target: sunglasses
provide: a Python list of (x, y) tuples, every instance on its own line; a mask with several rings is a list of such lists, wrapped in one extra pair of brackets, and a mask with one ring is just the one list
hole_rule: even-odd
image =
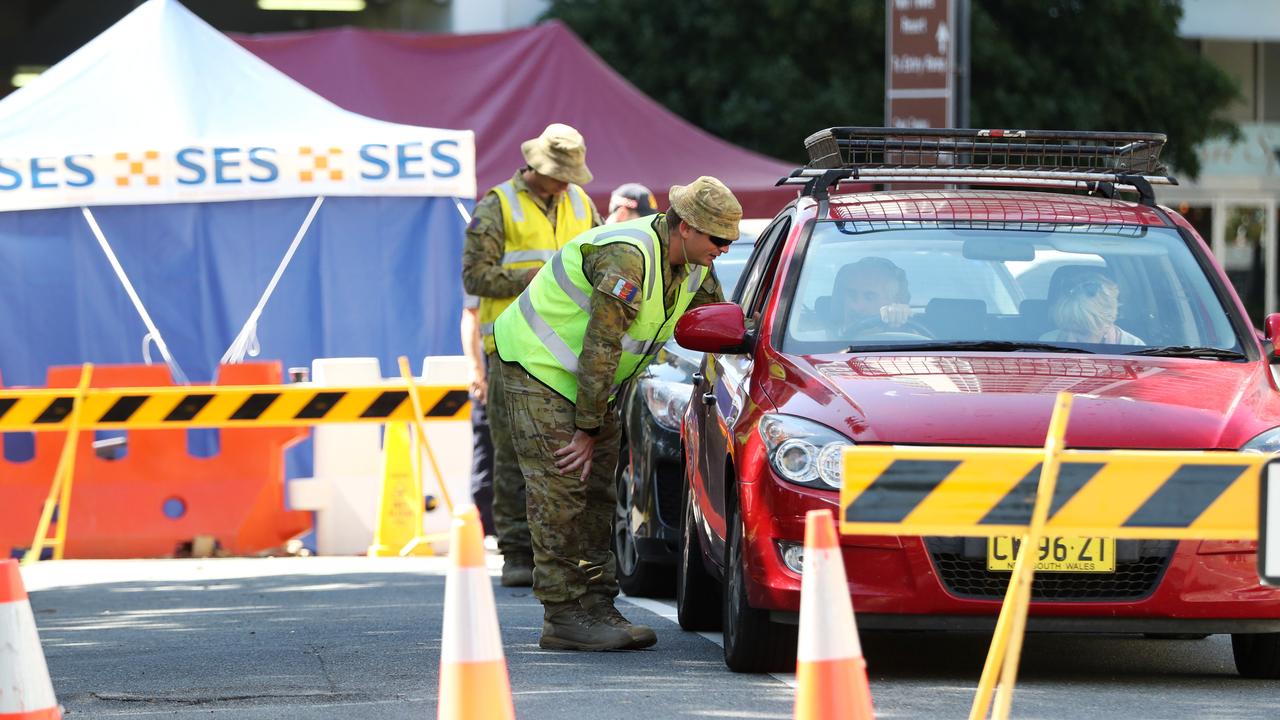
[(1090, 297), (1094, 297), (1102, 292), (1102, 283), (1095, 281), (1088, 281), (1075, 286), (1069, 290), (1068, 294), (1075, 294), (1080, 291)]
[(710, 241), (716, 246), (720, 248), (725, 248), (732, 244), (733, 240), (708, 235)]

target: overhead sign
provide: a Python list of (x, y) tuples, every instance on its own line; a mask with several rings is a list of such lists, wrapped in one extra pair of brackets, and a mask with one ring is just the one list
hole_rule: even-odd
[[(304, 426), (328, 423), (411, 421), (416, 418), (406, 385), (343, 387), (296, 385), (126, 387), (88, 389), (83, 398), (78, 426), (82, 429), (162, 429), (192, 427)], [(75, 390), (11, 390), (0, 390), (0, 431), (66, 430), (73, 406)], [(450, 385), (419, 385), (415, 388), (425, 421), (468, 419), (470, 406), (468, 390)]]
[[(1061, 463), (1045, 529), (1045, 534), (1078, 539), (1086, 552), (1095, 546), (1083, 543), (1087, 538), (1248, 540), (1258, 537), (1259, 473), (1268, 456), (1230, 452), (1093, 451), (1065, 450), (1059, 456)], [(841, 501), (841, 531), (846, 534), (883, 534), (997, 537), (1023, 534), (1030, 523), (1044, 454), (1042, 449), (882, 447), (861, 446), (844, 450)]]
[(136, 147), (105, 150), (77, 150), (70, 140), (67, 152), (45, 156), (0, 156), (0, 211), (91, 205), (226, 201), (277, 197), (338, 196), (475, 196), (474, 140), (472, 132), (407, 128), (405, 132), (379, 137), (334, 137), (314, 140), (200, 143), (177, 147)]
[(956, 23), (956, 0), (886, 0), (886, 103), (885, 126), (890, 127), (915, 128), (942, 128), (954, 126), (955, 111)]
[(1260, 504), (1259, 573), (1263, 581), (1271, 585), (1280, 586), (1280, 460), (1271, 460), (1265, 467), (1261, 492)]

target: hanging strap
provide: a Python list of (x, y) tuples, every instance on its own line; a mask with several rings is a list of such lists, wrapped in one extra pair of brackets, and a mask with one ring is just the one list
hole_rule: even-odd
[(154, 342), (161, 354), (175, 382), (182, 384), (189, 384), (189, 380), (172, 356), (158, 329), (150, 317), (113, 250), (109, 244), (90, 209), (82, 205), (81, 210), (91, 230), (105, 254), (135, 308), (148, 330), (143, 339), (144, 358), (150, 365), (150, 356), (146, 349), (149, 340)]
[(264, 293), (239, 333), (220, 360), (221, 364), (236, 364), (244, 361), (246, 355), (253, 357), (258, 355), (260, 348), (256, 332), (258, 320), (267, 302), (305, 235), (324, 200), (324, 196), (318, 196), (275, 272)]

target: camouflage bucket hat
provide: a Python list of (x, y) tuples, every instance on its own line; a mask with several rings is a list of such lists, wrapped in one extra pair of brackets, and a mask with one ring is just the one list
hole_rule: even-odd
[(539, 137), (526, 141), (521, 146), (522, 153), (529, 166), (538, 173), (560, 181), (584, 185), (590, 182), (593, 176), (585, 164), (585, 144), (582, 136), (577, 130), (567, 125), (554, 123), (547, 126)]
[(741, 205), (730, 190), (715, 177), (701, 176), (687, 186), (675, 185), (670, 188), (669, 195), (671, 206), (682, 219), (698, 230), (712, 236), (735, 241), (739, 236), (739, 222), (742, 217)]

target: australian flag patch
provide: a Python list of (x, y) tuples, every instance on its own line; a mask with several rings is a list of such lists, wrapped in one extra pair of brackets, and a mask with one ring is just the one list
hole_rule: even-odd
[(609, 293), (626, 303), (633, 303), (636, 299), (638, 295), (639, 289), (636, 285), (623, 278), (618, 278)]

